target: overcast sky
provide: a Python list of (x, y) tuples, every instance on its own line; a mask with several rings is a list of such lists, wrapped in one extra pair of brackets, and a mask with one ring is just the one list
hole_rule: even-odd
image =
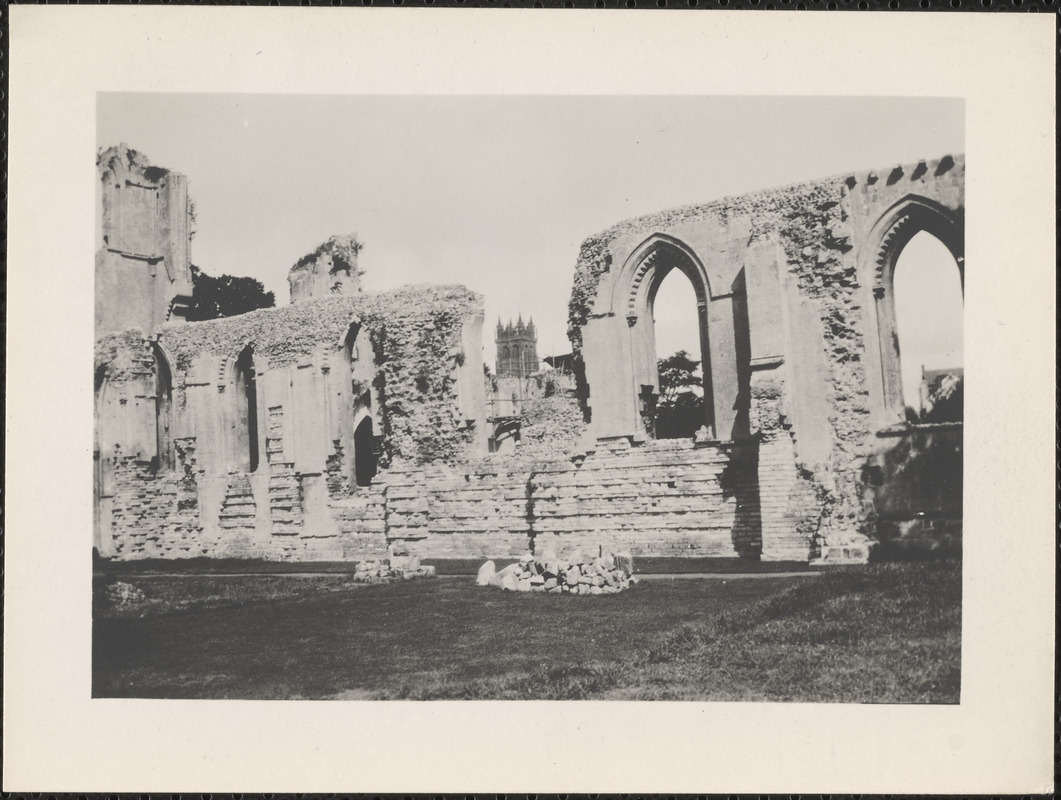
[[(99, 95), (97, 123), (99, 147), (125, 142), (158, 165), (186, 174), (199, 217), (192, 261), (210, 274), (252, 275), (276, 293), (278, 305), (288, 303), (287, 270), (331, 234), (356, 232), (366, 246), (360, 257), (366, 290), (388, 289), (409, 283), (461, 283), (485, 296), (484, 358), (494, 364), (493, 326), (497, 319), (533, 317), (539, 331), (539, 355), (568, 352), (566, 318), (572, 273), (582, 239), (627, 217), (789, 183), (964, 151), (963, 101), (956, 99), (785, 97), (330, 96), (103, 93)], [(691, 289), (672, 276), (663, 285), (657, 309), (658, 348), (662, 355), (692, 343), (682, 318), (694, 320)], [(659, 310), (677, 301), (689, 313), (664, 315)]]

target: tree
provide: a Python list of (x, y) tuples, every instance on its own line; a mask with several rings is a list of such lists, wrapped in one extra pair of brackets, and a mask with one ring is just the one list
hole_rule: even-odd
[(934, 388), (918, 420), (923, 423), (963, 422), (964, 389), (963, 378), (953, 375), (946, 375)]
[(691, 438), (704, 423), (703, 398), (696, 390), (703, 385), (697, 374), (700, 361), (691, 359), (687, 351), (680, 350), (672, 355), (658, 361), (659, 383), (659, 397), (655, 414), (655, 438)]
[(193, 296), (192, 304), (187, 317), (188, 321), (200, 321), (238, 315), (262, 308), (270, 308), (275, 306), (275, 296), (273, 292), (266, 292), (261, 281), (248, 277), (237, 277), (225, 274), (215, 277), (207, 274), (192, 264)]
[(680, 350), (672, 355), (657, 362), (658, 367), (660, 390), (660, 406), (675, 402), (679, 395), (701, 385), (700, 380), (695, 374), (699, 367), (699, 361), (691, 359), (688, 352), (684, 350)]

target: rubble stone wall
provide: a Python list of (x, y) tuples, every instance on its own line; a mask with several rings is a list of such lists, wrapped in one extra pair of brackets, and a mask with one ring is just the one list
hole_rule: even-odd
[[(380, 466), (459, 463), (485, 453), (487, 436), (481, 364), (473, 356), (480, 348), (481, 298), (461, 287), (411, 288), (386, 293), (332, 298), (190, 325), (165, 327), (149, 341), (137, 330), (103, 337), (97, 342), (96, 545), (104, 554), (122, 557), (221, 556), (311, 559), (385, 554), (382, 502), (371, 486), (355, 486), (357, 448), (371, 448)], [(238, 354), (250, 350), (257, 422), (253, 426), (245, 379), (238, 367)], [(358, 442), (354, 425), (369, 416), (376, 436)], [(160, 398), (157, 377), (164, 370), (172, 375), (172, 398)], [(172, 409), (172, 423), (159, 424), (162, 406)], [(252, 467), (251, 442), (257, 442), (258, 464)]]

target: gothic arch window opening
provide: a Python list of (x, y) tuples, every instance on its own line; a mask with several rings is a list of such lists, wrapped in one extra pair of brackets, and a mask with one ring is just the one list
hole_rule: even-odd
[[(634, 362), (634, 391), (637, 397), (640, 428), (645, 435), (655, 438), (690, 436), (702, 427), (706, 427), (713, 437), (715, 428), (713, 387), (708, 329), (708, 303), (711, 296), (706, 271), (696, 257), (683, 243), (662, 235), (654, 235), (636, 251), (629, 262), (634, 264), (627, 286), (627, 320), (631, 335), (631, 351)], [(662, 431), (657, 431), (658, 409), (661, 399), (666, 404), (674, 403), (674, 392), (664, 398), (661, 388), (658, 358), (671, 356), (657, 347), (656, 320), (667, 320), (672, 312), (670, 307), (676, 299), (684, 308), (685, 324), (679, 323), (678, 328), (687, 327), (695, 332), (682, 338), (692, 339), (690, 359), (699, 362), (700, 376), (692, 391), (698, 402), (684, 412), (684, 424), (677, 429), (667, 420)], [(676, 340), (666, 328), (669, 324), (664, 322), (662, 341), (672, 343)], [(675, 277), (667, 281), (667, 289), (660, 295), (664, 281), (675, 271), (682, 273), (683, 278)], [(688, 286), (692, 289), (693, 303), (689, 303)]]
[[(954, 212), (928, 199), (911, 195), (894, 205), (875, 225), (869, 239), (872, 248), (863, 252), (873, 256), (873, 293), (877, 318), (881, 400), (885, 427), (896, 424), (935, 421), (923, 419), (919, 389), (912, 390), (915, 375), (924, 361), (934, 361), (941, 357), (961, 361), (961, 313), (956, 307), (964, 304), (964, 239), (962, 209)], [(945, 376), (951, 374), (943, 393), (950, 393), (949, 407), (960, 406), (960, 393), (955, 399), (953, 390), (963, 381), (963, 367), (958, 364), (945, 364), (942, 368)], [(922, 381), (936, 382), (941, 376), (926, 365)], [(948, 342), (938, 349), (924, 342), (941, 336)], [(931, 337), (923, 331), (936, 328)]]
[(704, 410), (705, 398), (702, 365), (703, 358), (700, 325), (696, 293), (692, 283), (681, 269), (672, 267), (657, 279), (654, 294), (650, 299), (659, 379), (654, 430), (656, 438), (691, 438), (706, 420)]
[(963, 301), (961, 279), (955, 259), (940, 240), (926, 231), (918, 231), (897, 255), (892, 276), (894, 298), (896, 335), (900, 367), (900, 383), (905, 416), (908, 422), (961, 421), (961, 405), (951, 399), (963, 379)]

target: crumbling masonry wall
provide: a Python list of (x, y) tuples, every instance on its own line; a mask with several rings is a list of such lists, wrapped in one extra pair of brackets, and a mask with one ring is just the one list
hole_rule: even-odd
[[(97, 342), (97, 546), (106, 554), (124, 558), (210, 555), (283, 559), (350, 558), (386, 552), (381, 489), (357, 485), (357, 447), (371, 447), (380, 467), (464, 462), (485, 451), (485, 403), (480, 365), (467, 355), (478, 352), (482, 318), (482, 298), (461, 287), (413, 287), (392, 292), (331, 298), (191, 325), (163, 327), (150, 341), (135, 330), (104, 337)], [(167, 431), (159, 427), (158, 373), (163, 370), (172, 373), (172, 421)], [(249, 431), (248, 401), (238, 361), (247, 351), (252, 355), (257, 426)], [(355, 436), (355, 424), (372, 421), (375, 435), (367, 444)], [(260, 456), (257, 466), (247, 462), (252, 439)], [(172, 469), (164, 468), (166, 451), (172, 452)]]
[(338, 295), (354, 295), (360, 291), (360, 279), (363, 273), (358, 267), (358, 256), (363, 247), (356, 234), (332, 236), (314, 251), (302, 257), (290, 270), (288, 278), (292, 303)]
[(189, 208), (186, 176), (152, 165), (144, 155), (122, 144), (100, 152), (97, 163), (100, 186), (101, 221), (95, 263), (96, 298), (95, 309), (95, 329), (97, 337), (131, 328), (150, 331), (169, 321), (180, 321), (188, 308), (192, 293)]
[(956, 478), (914, 507), (900, 502), (888, 485), (901, 481), (928, 481), (931, 459), (889, 458), (888, 453), (905, 448), (921, 433), (904, 427), (897, 395), (899, 361), (891, 293), (891, 271), (901, 247), (920, 229), (936, 235), (951, 250), (963, 275), (964, 157), (945, 158), (850, 175), (676, 209), (623, 222), (582, 243), (568, 312), (583, 405), (594, 438), (645, 440), (637, 394), (658, 390), (651, 320), (653, 289), (668, 271), (679, 267), (689, 276), (699, 297), (706, 362), (713, 378), (711, 413), (717, 439), (756, 443), (764, 558), (864, 559), (871, 544), (912, 528), (901, 519), (944, 515), (952, 540), (955, 509), (960, 527), (960, 444), (934, 439), (951, 454), (947, 462)]
[[(892, 290), (895, 258), (916, 231), (929, 231), (951, 249), (964, 279), (963, 226), (964, 158), (951, 157), (757, 193), (626, 221), (584, 242), (574, 277), (569, 320), (580, 407), (565, 393), (524, 398), (507, 416), (519, 416), (522, 444), (512, 452), (487, 455), (488, 416), (481, 358), (482, 298), (461, 287), (413, 287), (377, 294), (360, 293), (353, 237), (331, 239), (292, 270), (293, 305), (191, 325), (174, 324), (180, 297), (173, 274), (130, 296), (130, 319), (106, 318), (96, 345), (95, 544), (102, 554), (119, 558), (221, 556), (300, 560), (379, 558), (396, 542), (408, 543), (422, 556), (499, 557), (545, 547), (629, 549), (633, 554), (835, 561), (864, 560), (871, 545), (957, 547), (961, 537), (961, 425), (908, 425), (903, 422)], [(704, 430), (695, 440), (654, 441), (645, 420), (659, 389), (653, 328), (655, 289), (674, 268), (689, 276), (696, 294), (706, 379)], [(155, 182), (137, 186), (133, 216), (116, 215), (113, 197), (103, 207), (122, 242), (165, 245), (101, 250), (98, 294), (107, 314), (125, 314), (110, 266), (133, 269), (176, 266), (187, 251), (186, 232), (170, 218), (180, 211), (180, 181), (120, 154), (113, 163)], [(142, 193), (165, 182), (173, 196), (165, 202)]]

